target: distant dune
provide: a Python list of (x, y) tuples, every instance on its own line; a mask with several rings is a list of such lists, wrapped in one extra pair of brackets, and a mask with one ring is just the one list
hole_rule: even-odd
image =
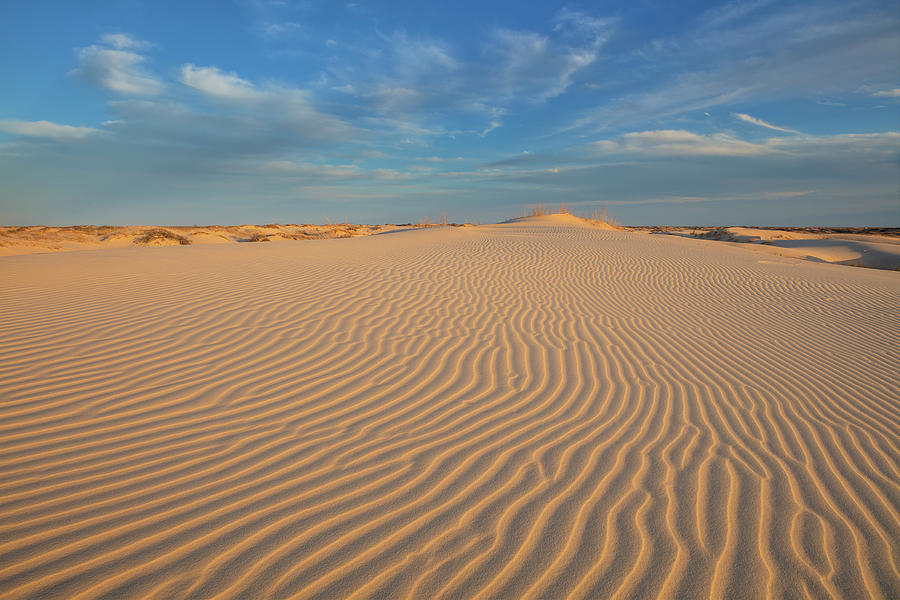
[(152, 226), (82, 226), (50, 227), (46, 226), (0, 227), (0, 256), (10, 255), (107, 248), (120, 248), (134, 245), (155, 246), (297, 240), (343, 238), (356, 237), (414, 227), (428, 227), (434, 224), (402, 225), (358, 225), (342, 223), (323, 225), (291, 225), (183, 226), (160, 227)]
[(755, 251), (835, 264), (900, 271), (900, 228), (794, 228), (780, 229), (774, 228), (718, 227), (691, 228), (687, 227), (642, 227), (629, 229), (643, 232), (667, 234), (700, 239), (749, 244)]
[[(169, 227), (136, 226), (0, 227), (0, 256), (64, 251), (127, 247), (131, 245), (152, 246), (281, 241), (359, 237), (405, 229), (434, 227), (435, 223), (370, 225), (345, 224), (264, 225)], [(700, 239), (753, 244), (756, 251), (821, 262), (900, 271), (900, 229), (882, 228), (846, 228), (847, 231), (823, 228), (758, 229), (738, 227), (719, 228), (653, 227), (621, 227), (597, 220), (565, 213), (515, 218), (506, 223), (525, 223), (537, 218), (581, 225), (588, 224), (601, 229), (634, 231), (644, 233), (659, 233)]]
[(435, 228), (304, 243), (226, 244), (254, 233), (287, 237), (284, 228), (168, 228), (193, 244), (147, 249), (132, 242), (147, 229), (84, 232), (86, 237), (109, 236), (106, 251), (2, 257), (0, 266), (0, 597), (37, 599), (218, 598), (598, 599), (605, 598), (900, 598), (900, 273), (827, 264), (756, 251), (757, 246), (618, 231), (556, 215), (487, 226)]

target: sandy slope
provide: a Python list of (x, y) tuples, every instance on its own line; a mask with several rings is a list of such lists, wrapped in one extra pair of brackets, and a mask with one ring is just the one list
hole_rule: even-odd
[(720, 241), (748, 244), (747, 248), (758, 252), (833, 264), (890, 270), (900, 270), (900, 238), (888, 235), (841, 233), (811, 233), (773, 229), (760, 229), (740, 227), (727, 227), (699, 233), (696, 229), (686, 228), (666, 231), (666, 234), (692, 238), (698, 237)]
[(736, 246), (601, 230), (551, 218), (484, 227), (411, 231), (344, 240), (123, 249), (0, 258), (0, 597), (6, 598), (828, 598), (900, 598), (900, 293), (900, 274), (761, 255)]

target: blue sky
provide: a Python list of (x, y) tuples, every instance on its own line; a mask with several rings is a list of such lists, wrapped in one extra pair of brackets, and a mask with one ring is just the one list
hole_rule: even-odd
[(2, 224), (324, 222), (402, 222), (445, 213), (453, 220), (493, 221), (520, 213), (526, 205), (567, 203), (576, 213), (604, 207), (626, 224), (900, 225), (900, 21), (896, 0), (684, 2), (645, 1), (580, 3), (356, 1), (351, 3), (283, 0), (179, 2), (141, 0), (61, 2), (4, 2), (0, 8), (0, 216)]

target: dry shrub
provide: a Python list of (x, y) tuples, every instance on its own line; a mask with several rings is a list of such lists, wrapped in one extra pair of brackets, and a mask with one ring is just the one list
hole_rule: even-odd
[(161, 242), (174, 241), (181, 245), (190, 245), (192, 242), (188, 238), (165, 229), (152, 229), (144, 232), (144, 234), (134, 239), (133, 243), (143, 245), (148, 245)]
[(611, 226), (618, 229), (621, 229), (621, 223), (607, 215), (606, 208), (604, 207), (599, 211), (593, 211), (590, 216), (584, 214), (583, 218), (596, 224), (601, 224)]

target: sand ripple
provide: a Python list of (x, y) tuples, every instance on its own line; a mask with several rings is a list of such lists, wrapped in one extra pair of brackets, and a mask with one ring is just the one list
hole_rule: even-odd
[(602, 230), (547, 220), (486, 227), (403, 232), (358, 239), (275, 244), (143, 248), (4, 258), (0, 267), (0, 594), (5, 598), (782, 598), (900, 598), (900, 300), (900, 274), (794, 261), (680, 239)]

